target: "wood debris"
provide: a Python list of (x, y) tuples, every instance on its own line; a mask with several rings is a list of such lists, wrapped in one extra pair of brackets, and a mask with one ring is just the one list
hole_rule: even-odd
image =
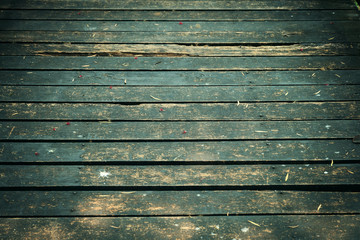
[(248, 222), (256, 226), (260, 227), (261, 225), (252, 221), (248, 220)]
[(150, 96), (150, 97), (156, 100), (160, 101), (162, 100), (151, 95)]
[(320, 204), (317, 209), (317, 212), (319, 212), (320, 208), (321, 210), (322, 204)]

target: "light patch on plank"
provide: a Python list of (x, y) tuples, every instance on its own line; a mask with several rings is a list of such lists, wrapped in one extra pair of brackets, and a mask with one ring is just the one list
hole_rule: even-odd
[(112, 175), (110, 174), (112, 173), (104, 171), (100, 171), (99, 176), (100, 177), (105, 178), (107, 178)]

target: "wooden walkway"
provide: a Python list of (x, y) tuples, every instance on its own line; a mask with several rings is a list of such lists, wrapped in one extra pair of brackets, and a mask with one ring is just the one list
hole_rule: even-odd
[(210, 0), (157, 1), (143, 0), (0, 0), (0, 239), (351, 239), (357, 239), (360, 233), (360, 14), (352, 0), (244, 0), (240, 1)]

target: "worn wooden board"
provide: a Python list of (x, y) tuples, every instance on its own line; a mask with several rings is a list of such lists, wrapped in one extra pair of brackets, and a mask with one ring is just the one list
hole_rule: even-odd
[[(306, 162), (321, 162), (335, 165), (347, 161), (358, 161), (360, 158), (360, 144), (355, 144), (350, 140), (281, 140), (269, 140), (265, 141), (237, 141), (195, 142), (113, 142), (109, 143), (105, 142), (85, 142), (81, 143), (75, 142), (0, 142), (0, 163), (60, 163), (64, 164), (71, 163), (110, 163), (114, 162), (125, 163), (150, 163), (155, 164), (184, 162), (195, 163), (230, 162), (234, 163), (239, 162), (297, 162), (301, 163)], [(38, 155), (34, 154), (36, 151)]]
[(115, 140), (119, 141), (134, 140), (221, 140), (282, 139), (321, 139), (352, 138), (360, 133), (360, 122), (356, 120), (326, 120), (320, 121), (238, 121), (214, 122), (210, 121), (188, 122), (138, 122), (134, 121), (128, 122), (108, 122), (104, 124), (103, 122), (73, 122), (68, 125), (65, 121), (61, 122), (15, 121), (0, 122), (0, 140), (105, 140)]
[(230, 9), (227, 11), (213, 11), (209, 10), (205, 11), (195, 11), (197, 10), (187, 11), (182, 10), (180, 11), (169, 10), (167, 11), (145, 10), (111, 11), (107, 10), (103, 11), (99, 10), (17, 10), (0, 10), (0, 19), (8, 19), (17, 20), (21, 19), (46, 20), (94, 20), (129, 21), (133, 20), (172, 21), (240, 21), (244, 20), (261, 21), (279, 21), (283, 20), (300, 21), (305, 20), (312, 21), (316, 20), (325, 21), (340, 21), (359, 20), (360, 14), (355, 10), (340, 10), (336, 9), (328, 10), (292, 10), (291, 12), (285, 11), (268, 10), (264, 9), (260, 11), (249, 11), (245, 10), (237, 11), (233, 11)]
[[(1, 217), (19, 217), (30, 216), (34, 217), (72, 216), (134, 216), (189, 215), (215, 215), (220, 214), (224, 215), (245, 214), (329, 214), (360, 214), (360, 192), (321, 192), (277, 191), (134, 191), (130, 192), (106, 191), (0, 191)], [(321, 209), (317, 209), (321, 203)]]
[[(83, 32), (77, 31), (76, 32), (62, 31), (2, 31), (0, 42), (24, 42), (29, 43), (33, 42), (42, 43), (112, 43), (129, 43), (133, 44), (142, 43), (177, 43), (193, 45), (198, 44), (248, 44), (255, 43), (259, 44), (266, 43), (276, 44), (293, 43), (327, 43), (331, 42), (336, 43), (350, 43), (359, 41), (358, 23), (354, 22), (347, 28), (351, 28), (347, 32), (335, 31), (335, 29), (331, 31), (322, 31), (319, 29), (314, 29), (310, 28), (305, 30), (305, 32), (294, 29), (287, 31), (282, 30), (278, 31), (267, 30), (263, 32), (256, 32), (252, 31), (248, 32), (240, 30), (236, 32), (210, 32), (208, 31), (200, 32), (136, 32), (135, 36), (133, 32)], [(341, 26), (337, 26), (339, 29)]]
[(186, 102), (230, 102), (237, 103), (237, 101), (251, 102), (270, 101), (329, 101), (360, 100), (360, 85), (355, 85), (329, 86), (325, 85), (307, 86), (234, 86), (208, 87), (144, 87), (138, 88), (119, 86), (83, 86), (79, 87), (67, 86), (0, 86), (0, 102), (76, 102), (129, 103), (139, 103), (152, 102), (163, 103)]
[(261, 0), (256, 1), (246, 0), (241, 1), (201, 0), (186, 0), (181, 2), (174, 0), (155, 1), (147, 0), (144, 1), (132, 0), (123, 1), (119, 2), (114, 0), (108, 1), (87, 0), (87, 2), (75, 0), (54, 0), (46, 2), (39, 0), (19, 0), (15, 1), (11, 0), (2, 0), (0, 4), (0, 8), (7, 9), (60, 9), (64, 10), (69, 9), (89, 9), (112, 10), (150, 10), (154, 9), (159, 10), (221, 10), (225, 9), (236, 10), (263, 10), (264, 8), (268, 10), (276, 10), (313, 9), (356, 9), (355, 5), (350, 1), (338, 1), (332, 0), (328, 1), (316, 0), (318, 1), (290, 0), (273, 1)]
[(360, 26), (352, 21), (331, 22), (327, 21), (242, 21), (220, 22), (194, 21), (188, 21), (181, 24), (176, 21), (110, 21), (60, 21), (54, 20), (50, 21), (34, 20), (0, 20), (0, 30), (23, 31), (61, 31), (98, 32), (233, 32), (234, 34), (238, 32), (267, 32), (270, 28), (272, 32), (290, 32), (295, 31), (303, 33), (333, 33), (351, 35), (351, 32), (360, 32)]
[(29, 56), (33, 55), (54, 56), (85, 56), (98, 56), (149, 57), (187, 57), (239, 56), (306, 56), (318, 56), (347, 55), (345, 56), (359, 55), (360, 51), (360, 43), (354, 43), (349, 44), (341, 43), (324, 43), (279, 45), (271, 46), (267, 45), (249, 46), (245, 45), (241, 46), (189, 46), (174, 44), (45, 44), (0, 43), (0, 55), (15, 56)]
[[(232, 239), (264, 239), (285, 240), (290, 238), (297, 239), (356, 239), (360, 230), (358, 223), (360, 219), (359, 215), (291, 215), (281, 216), (277, 215), (259, 216), (248, 216), (199, 216), (193, 217), (189, 216), (183, 217), (141, 217), (137, 218), (125, 217), (96, 217), (74, 218), (70, 217), (54, 218), (0, 218), (0, 236), (9, 239), (29, 238), (34, 239), (49, 239), (57, 237), (61, 239), (97, 239), (101, 238), (114, 239), (174, 239), (178, 238), (183, 239), (211, 239), (215, 238)], [(253, 224), (259, 224), (260, 227)]]
[(62, 120), (66, 119), (73, 120), (123, 121), (140, 120), (212, 120), (310, 120), (317, 119), (321, 120), (332, 119), (360, 119), (360, 102), (297, 102), (295, 103), (244, 103), (212, 104), (150, 104), (130, 105), (108, 104), (90, 104), (78, 103), (74, 104), (62, 103), (0, 103), (0, 120)]
[(18, 56), (0, 56), (0, 69), (9, 70), (87, 70), (139, 70), (241, 70), (303, 70), (347, 70), (360, 69), (360, 56), (321, 56), (299, 57), (255, 57), (251, 58), (245, 57), (151, 57), (145, 57), (136, 59), (132, 57), (103, 57), (61, 56), (52, 57), (42, 56), (28, 56), (24, 57)]
[(1, 178), (0, 187), (4, 190), (8, 188), (25, 187), (33, 188), (52, 187), (74, 187), (81, 188), (88, 187), (113, 188), (129, 188), (133, 190), (139, 188), (144, 187), (151, 191), (153, 188), (172, 187), (178, 187), (182, 188), (191, 187), (246, 187), (257, 188), (273, 186), (275, 189), (281, 186), (298, 186), (310, 189), (315, 186), (354, 186), (354, 190), (360, 183), (360, 166), (353, 164), (337, 164), (332, 166), (320, 164), (292, 164), (290, 165), (194, 165), (147, 165), (132, 166), (126, 165), (108, 166), (86, 165), (71, 165), (67, 166), (63, 165), (0, 165), (0, 174)]
[(76, 86), (85, 85), (114, 86), (118, 85), (125, 86), (147, 86), (151, 85), (156, 86), (187, 86), (191, 85), (198, 86), (225, 86), (229, 85), (233, 86), (246, 85), (254, 86), (257, 85), (265, 85), (269, 86), (276, 85), (315, 85), (338, 84), (342, 85), (347, 84), (360, 84), (360, 70), (333, 70), (323, 71), (319, 70), (309, 71), (214, 71), (38, 71), (34, 70), (24, 71), (7, 71), (3, 70), (0, 75), (0, 85), (30, 85), (34, 86), (51, 85), (69, 85)]

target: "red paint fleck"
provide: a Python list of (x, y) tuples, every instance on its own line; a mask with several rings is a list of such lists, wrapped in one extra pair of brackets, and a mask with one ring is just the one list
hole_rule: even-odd
[(161, 107), (160, 112), (163, 112), (165, 110), (162, 108)]
[(80, 15), (82, 13), (78, 12), (77, 14)]
[(185, 130), (184, 129), (183, 134), (186, 134), (188, 132)]
[(325, 86), (329, 86), (329, 84), (325, 84)]
[(135, 60), (139, 58), (138, 57), (134, 57)]
[(179, 25), (182, 25), (184, 23), (180, 22), (179, 21)]
[(334, 22), (330, 22), (330, 24), (334, 24)]
[(77, 77), (81, 78), (84, 76), (80, 75)]
[(40, 154), (37, 152), (33, 153), (37, 156)]
[(67, 122), (66, 125), (70, 125), (70, 122)]
[(53, 128), (53, 131), (56, 131), (56, 128)]
[(108, 87), (111, 89), (112, 89), (112, 86)]
[(300, 49), (300, 51), (303, 51), (303, 49)]

